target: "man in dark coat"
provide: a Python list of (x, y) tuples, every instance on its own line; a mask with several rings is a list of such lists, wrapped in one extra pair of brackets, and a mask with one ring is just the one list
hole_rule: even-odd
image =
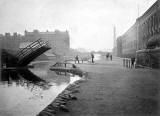
[(79, 58), (77, 54), (75, 58), (75, 64), (77, 60), (79, 64)]
[(131, 68), (135, 67), (134, 66), (135, 58), (133, 56), (131, 59)]
[(92, 52), (91, 55), (92, 63), (94, 63), (94, 54)]

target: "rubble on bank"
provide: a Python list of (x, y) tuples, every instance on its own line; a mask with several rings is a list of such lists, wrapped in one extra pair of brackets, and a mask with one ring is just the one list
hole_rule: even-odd
[(79, 92), (79, 86), (80, 88), (79, 83), (80, 83), (84, 81), (85, 81), (85, 77), (87, 74), (88, 73), (83, 73), (86, 75), (82, 77), (83, 78), (79, 80), (74, 82), (74, 83), (71, 84), (55, 98), (53, 102), (50, 104), (37, 115), (38, 116), (55, 116), (57, 112), (61, 111), (64, 112), (69, 112), (69, 110), (66, 105), (69, 100), (78, 100), (77, 96), (74, 96), (76, 95), (74, 94)]

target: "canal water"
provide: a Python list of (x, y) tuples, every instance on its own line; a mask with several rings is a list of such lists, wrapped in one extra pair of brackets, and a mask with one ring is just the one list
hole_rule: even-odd
[(24, 78), (14, 70), (1, 70), (2, 74), (0, 80), (0, 116), (34, 116), (40, 112), (42, 110), (55, 99), (57, 95), (63, 91), (69, 84), (75, 82), (75, 81), (80, 79), (80, 77), (69, 74), (65, 75), (66, 74), (60, 74), (53, 71), (50, 71), (49, 68), (53, 63), (49, 62), (39, 62), (32, 64), (35, 68), (30, 69), (31, 72), (38, 76), (42, 79), (46, 80), (48, 82), (44, 82), (34, 83), (34, 81), (29, 81)]

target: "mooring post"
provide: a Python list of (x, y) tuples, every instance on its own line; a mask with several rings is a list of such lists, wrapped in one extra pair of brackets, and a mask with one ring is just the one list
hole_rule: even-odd
[(125, 67), (125, 58), (123, 58), (123, 67)]
[(130, 59), (128, 59), (128, 66), (130, 69)]
[(126, 59), (126, 66), (128, 69), (128, 59)]

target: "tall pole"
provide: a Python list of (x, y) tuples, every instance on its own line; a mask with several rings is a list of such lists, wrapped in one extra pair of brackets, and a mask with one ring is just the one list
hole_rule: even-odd
[(137, 20), (137, 26), (136, 39), (136, 50), (138, 50), (139, 38), (139, 3), (137, 6), (137, 15), (138, 13)]
[(116, 26), (114, 24), (113, 31), (113, 51), (115, 55), (117, 55), (117, 51), (116, 38)]
[(114, 33), (113, 38), (114, 41), (113, 46), (116, 47), (116, 26), (114, 24), (114, 27), (113, 32), (114, 30), (113, 35)]

